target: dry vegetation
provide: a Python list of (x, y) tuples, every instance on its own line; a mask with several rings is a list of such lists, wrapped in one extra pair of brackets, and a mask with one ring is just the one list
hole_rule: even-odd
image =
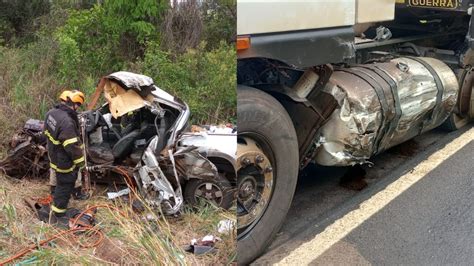
[[(218, 234), (217, 229), (218, 222), (223, 219), (235, 219), (233, 212), (220, 210), (210, 205), (203, 205), (197, 212), (186, 208), (180, 216), (171, 218), (164, 218), (156, 211), (148, 210), (143, 214), (138, 215), (132, 212), (127, 205), (115, 203), (126, 215), (121, 215), (116, 211), (112, 211), (106, 208), (99, 209), (97, 213), (98, 227), (105, 235), (105, 239), (98, 247), (87, 249), (79, 247), (76, 241), (69, 237), (60, 238), (43, 247), (39, 248), (16, 262), (27, 262), (44, 265), (55, 264), (134, 264), (138, 263), (149, 265), (163, 264), (168, 265), (188, 265), (230, 264), (235, 258), (235, 231), (227, 234)], [(21, 180), (11, 179), (2, 175), (0, 179), (0, 261), (17, 253), (25, 247), (38, 242), (56, 233), (61, 230), (39, 221), (23, 201), (24, 197), (36, 197), (48, 194), (48, 186), (42, 181), (25, 179)], [(184, 251), (182, 246), (188, 244), (194, 238), (199, 238), (211, 234), (219, 237), (223, 240), (217, 243), (218, 253), (198, 256)], [(83, 209), (93, 205), (112, 204), (105, 198), (105, 188), (98, 187), (91, 200), (83, 201), (72, 201), (71, 205)], [(89, 239), (85, 238), (80, 241), (94, 241), (93, 237)]]

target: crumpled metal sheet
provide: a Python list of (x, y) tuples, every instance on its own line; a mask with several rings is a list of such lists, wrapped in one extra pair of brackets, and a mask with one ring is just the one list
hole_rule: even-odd
[(120, 81), (122, 83), (128, 88), (134, 88), (140, 91), (142, 86), (143, 87), (147, 87), (153, 85), (154, 83), (153, 79), (150, 77), (143, 75), (130, 72), (123, 71), (119, 71), (106, 76), (106, 78)]
[[(366, 66), (375, 67), (387, 75), (396, 84), (395, 93), (393, 94), (388, 82), (383, 79), (363, 66), (358, 66), (335, 72), (323, 90), (331, 95), (337, 100), (339, 107), (332, 114), (326, 123), (321, 127), (317, 144), (318, 150), (314, 159), (319, 164), (329, 166), (346, 166), (367, 163), (372, 156), (440, 125), (449, 115), (455, 106), (459, 87), (456, 76), (450, 68), (439, 60), (428, 58), (421, 58), (437, 72), (444, 87), (440, 106), (435, 105), (438, 91), (434, 78), (427, 68), (420, 63), (410, 58), (397, 58), (388, 62), (371, 64)], [(384, 111), (382, 101), (373, 86), (365, 80), (369, 80), (373, 84), (381, 84), (384, 89), (386, 107)], [(373, 75), (373, 80), (364, 75), (358, 76), (351, 72), (357, 73), (364, 72)], [(398, 103), (401, 113), (397, 116), (396, 109)]]
[(218, 176), (218, 171), (215, 165), (213, 164), (207, 159), (200, 154), (199, 154), (198, 150), (191, 147), (187, 147), (182, 149), (181, 147), (182, 151), (178, 150), (175, 154), (175, 159), (178, 171), (187, 179), (191, 178), (206, 179), (213, 179)]

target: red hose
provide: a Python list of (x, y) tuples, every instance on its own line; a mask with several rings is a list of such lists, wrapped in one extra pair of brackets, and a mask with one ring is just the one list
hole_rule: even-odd
[[(0, 266), (10, 263), (24, 256), (38, 247), (46, 244), (64, 235), (70, 234), (76, 232), (91, 232), (95, 233), (91, 236), (98, 235), (98, 240), (90, 245), (86, 245), (79, 243), (82, 248), (90, 248), (97, 247), (104, 239), (104, 234), (98, 229), (92, 226), (83, 226), (79, 228), (74, 228), (74, 227), (82, 216), (92, 210), (99, 208), (106, 208), (110, 209), (115, 210), (124, 217), (127, 217), (121, 210), (111, 205), (104, 204), (102, 205), (96, 205), (89, 207), (78, 215), (72, 222), (72, 229), (62, 231), (42, 241), (38, 244), (33, 244), (16, 254), (0, 262)], [(135, 187), (132, 180), (126, 171), (120, 167), (115, 167), (125, 178), (127, 184), (136, 197), (137, 193)]]
[[(89, 245), (85, 245), (79, 242), (79, 246), (83, 248), (90, 248), (97, 247), (104, 239), (104, 234), (98, 229), (93, 226), (85, 226), (78, 228), (74, 228), (67, 230), (62, 231), (44, 240), (40, 241), (38, 245), (37, 244), (33, 244), (14, 255), (0, 262), (0, 265), (4, 265), (12, 262), (24, 256), (38, 247), (43, 246), (48, 243), (62, 236), (77, 232), (93, 232), (93, 236), (98, 236), (98, 240), (93, 243)], [(72, 228), (76, 225), (79, 219), (86, 213), (94, 209), (100, 208), (102, 207), (110, 209), (115, 210), (125, 217), (124, 213), (116, 207), (109, 205), (103, 204), (105, 205), (98, 205), (92, 206), (88, 208), (79, 214), (72, 222)]]

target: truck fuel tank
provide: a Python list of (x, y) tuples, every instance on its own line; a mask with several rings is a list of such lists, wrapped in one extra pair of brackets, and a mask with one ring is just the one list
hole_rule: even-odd
[(330, 80), (322, 90), (335, 98), (339, 106), (320, 129), (316, 141), (317, 150), (314, 159), (319, 164), (329, 166), (345, 166), (366, 163), (369, 158), (387, 149), (410, 139), (442, 124), (453, 110), (457, 99), (459, 87), (456, 75), (447, 65), (437, 59), (417, 57), (402, 57), (383, 62), (360, 65), (338, 69), (334, 72)]

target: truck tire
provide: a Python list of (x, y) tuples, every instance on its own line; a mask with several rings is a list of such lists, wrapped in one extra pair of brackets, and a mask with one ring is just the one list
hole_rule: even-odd
[[(473, 98), (474, 74), (473, 70), (470, 66), (470, 68), (458, 70), (457, 75), (460, 86), (460, 90), (458, 98), (457, 109), (453, 111), (446, 121), (441, 125), (441, 128), (447, 131), (454, 131), (458, 130), (466, 125), (473, 117), (472, 115), (474, 106), (473, 105)], [(458, 114), (458, 110), (463, 113), (463, 115)], [(462, 109), (458, 106), (462, 104), (463, 108)], [(460, 97), (462, 93), (463, 97)]]
[[(247, 264), (251, 262), (265, 250), (281, 227), (291, 204), (296, 185), (299, 165), (299, 157), (297, 137), (292, 121), (283, 106), (274, 98), (265, 92), (252, 88), (238, 85), (238, 106), (237, 111), (238, 119), (238, 156), (237, 160), (238, 178), (238, 204), (237, 208), (238, 240), (237, 258), (239, 264)], [(253, 219), (243, 219), (250, 217), (250, 210), (242, 208), (246, 190), (243, 190), (243, 186), (248, 186), (252, 182), (252, 178), (260, 177), (259, 173), (265, 177), (265, 187), (271, 187), (271, 191), (254, 193), (262, 198), (267, 193), (268, 197), (254, 206), (266, 206), (262, 208), (255, 207), (256, 213)], [(258, 164), (264, 169), (250, 173), (247, 169), (254, 167), (259, 168)], [(253, 151), (250, 147), (258, 147), (259, 151)], [(252, 156), (246, 156), (250, 154), (256, 154), (254, 162)], [(243, 157), (239, 155), (247, 151)], [(258, 155), (261, 151), (263, 155)], [(247, 165), (246, 169), (242, 165)], [(266, 182), (271, 177), (271, 181)]]
[(463, 118), (461, 117), (457, 114), (453, 112), (448, 118), (440, 127), (444, 130), (448, 131), (449, 132), (456, 131), (463, 127), (469, 122), (469, 118)]

